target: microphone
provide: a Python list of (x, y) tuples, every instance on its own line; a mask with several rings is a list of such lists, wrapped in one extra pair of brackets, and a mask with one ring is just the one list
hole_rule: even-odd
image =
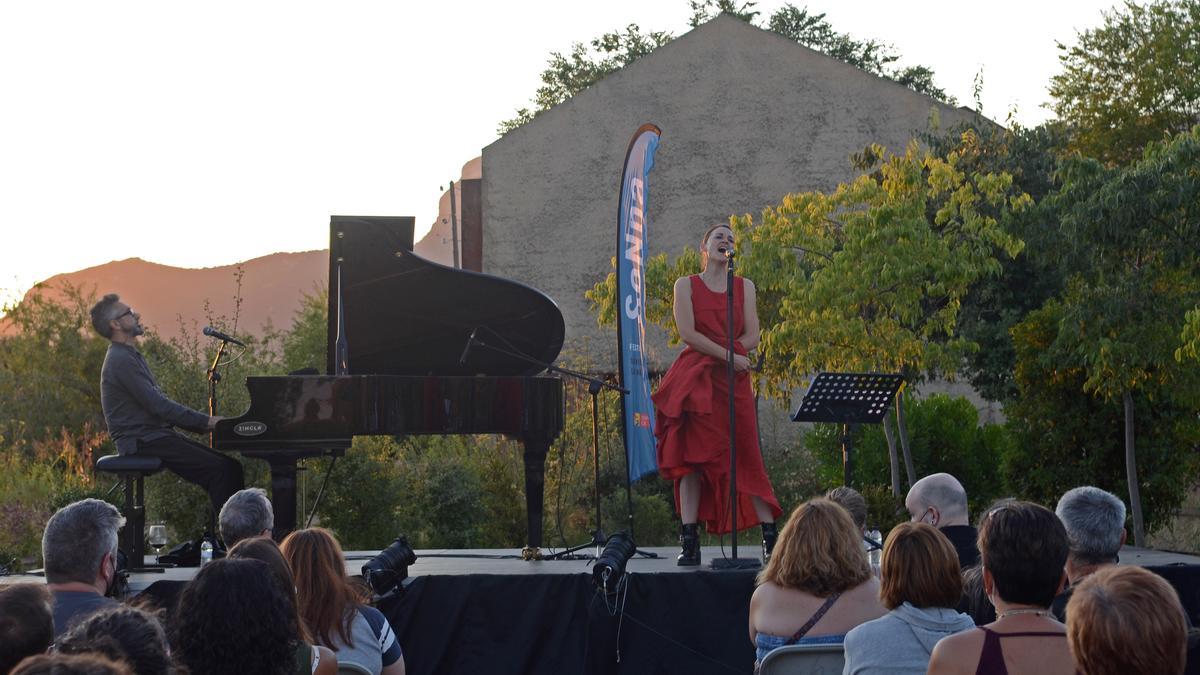
[(202, 333), (207, 336), (212, 337), (225, 342), (235, 344), (244, 347), (247, 346), (242, 342), (232, 337), (214, 329), (210, 326), (206, 326), (202, 329)]
[(733, 259), (735, 256), (735, 250), (732, 248), (725, 248), (723, 247), (718, 249), (721, 254), (727, 259)]
[(464, 366), (470, 351), (476, 339), (476, 335), (478, 331), (478, 326), (471, 333), (460, 358), (459, 363), (460, 366)]

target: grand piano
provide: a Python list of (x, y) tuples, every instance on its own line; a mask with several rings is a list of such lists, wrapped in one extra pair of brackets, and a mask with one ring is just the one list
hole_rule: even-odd
[(220, 421), (213, 432), (212, 446), (270, 462), (277, 537), (295, 527), (295, 476), (297, 459), (323, 454), (338, 455), (350, 447), (353, 435), (462, 434), (502, 434), (523, 442), (527, 515), (527, 555), (535, 557), (541, 545), (545, 456), (564, 424), (563, 384), (557, 377), (540, 375), (561, 351), (565, 330), (562, 314), (553, 301), (539, 291), (514, 281), (432, 263), (412, 253), (414, 218), (332, 216), (330, 227), (329, 311), (326, 373), (246, 378), (251, 403), (246, 413)]

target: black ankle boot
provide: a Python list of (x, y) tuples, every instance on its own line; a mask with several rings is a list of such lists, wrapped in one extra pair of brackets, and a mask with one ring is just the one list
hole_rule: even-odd
[(699, 565), (701, 561), (698, 524), (682, 524), (679, 539), (682, 551), (677, 558), (677, 566), (695, 566)]
[(769, 523), (765, 522), (761, 524), (762, 534), (762, 542), (763, 560), (764, 564), (769, 561), (777, 540), (777, 532), (776, 525), (773, 521)]

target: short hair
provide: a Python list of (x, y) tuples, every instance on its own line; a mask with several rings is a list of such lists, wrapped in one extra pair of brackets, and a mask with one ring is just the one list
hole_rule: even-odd
[(101, 655), (90, 654), (42, 654), (27, 658), (11, 671), (11, 675), (136, 675), (126, 664), (113, 661)]
[(955, 608), (963, 596), (963, 582), (958, 556), (951, 542), (935, 527), (922, 523), (903, 522), (892, 528), (886, 540), (882, 553), (880, 598), (883, 605), (890, 610), (906, 602), (918, 608)]
[(273, 529), (273, 508), (263, 488), (252, 487), (241, 490), (231, 495), (222, 507), (219, 516), (219, 527), (221, 536), (227, 546), (231, 546), (244, 539), (261, 535), (264, 530)]
[(957, 518), (968, 519), (968, 501), (965, 489), (957, 478), (947, 473), (937, 473), (920, 479), (913, 487), (917, 492), (917, 496), (923, 505), (937, 507), (943, 520)]
[(113, 312), (113, 307), (120, 299), (118, 295), (114, 293), (107, 294), (90, 309), (90, 316), (92, 325), (98, 334), (107, 339), (112, 338), (112, 329), (109, 323), (116, 317), (112, 316)]
[(827, 492), (824, 497), (840, 505), (847, 510), (855, 524), (860, 530), (865, 529), (868, 513), (868, 505), (863, 495), (853, 488), (846, 486), (840, 486)]
[(289, 598), (281, 590), (267, 564), (258, 560), (224, 558), (205, 564), (180, 594), (172, 627), (172, 655), (192, 673), (242, 672), (269, 675), (287, 675), (295, 670), (295, 650), (299, 640), (294, 610)]
[(1088, 576), (1075, 587), (1067, 606), (1067, 632), (1069, 646), (1078, 667), (1088, 675), (1100, 675), (1132, 673), (1183, 673), (1187, 656), (1187, 628), (1184, 610), (1175, 590), (1166, 580), (1154, 573), (1136, 566), (1111, 566)]
[(781, 531), (773, 553), (765, 569), (759, 574), (758, 584), (770, 582), (782, 587), (804, 591), (818, 597), (824, 597), (856, 587), (871, 578), (871, 571), (859, 531), (844, 508), (829, 499), (815, 498), (796, 508)]
[(172, 668), (165, 631), (158, 617), (148, 611), (131, 606), (123, 605), (102, 610), (85, 618), (73, 627), (56, 641), (56, 651), (67, 654), (98, 653), (113, 660), (126, 663), (139, 675), (170, 675)]
[(20, 583), (9, 585), (0, 585), (0, 673), (7, 673), (25, 657), (45, 652), (54, 641), (54, 626), (50, 594), (44, 583)]
[(1029, 502), (1015, 501), (1000, 506), (990, 511), (983, 520), (978, 533), (978, 545), (983, 566), (992, 576), (996, 593), (1007, 602), (1049, 607), (1058, 593), (1069, 548), (1067, 535), (1062, 523), (1055, 514), (1043, 506)]
[(92, 584), (98, 575), (103, 557), (107, 553), (116, 556), (119, 529), (125, 524), (125, 519), (113, 505), (98, 499), (88, 498), (68, 505), (58, 510), (48, 521), (42, 539), (43, 562), (46, 580), (51, 583), (79, 582)]
[(1126, 513), (1125, 506), (1121, 500), (1111, 493), (1092, 486), (1084, 486), (1071, 489), (1060, 498), (1055, 511), (1065, 527), (1070, 544), (1070, 556), (1081, 564), (1093, 565), (1116, 562), (1119, 554)]

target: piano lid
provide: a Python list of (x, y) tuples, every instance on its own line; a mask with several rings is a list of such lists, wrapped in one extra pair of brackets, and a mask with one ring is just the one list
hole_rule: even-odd
[[(349, 374), (521, 376), (538, 374), (545, 368), (492, 349), (491, 345), (547, 363), (553, 363), (562, 348), (565, 332), (564, 318), (553, 300), (536, 289), (511, 280), (444, 266), (413, 254), (414, 217), (331, 216), (327, 372), (334, 373), (339, 309), (343, 312)], [(458, 364), (473, 330), (484, 345), (474, 344), (463, 366)], [(341, 279), (339, 299), (338, 273)]]

